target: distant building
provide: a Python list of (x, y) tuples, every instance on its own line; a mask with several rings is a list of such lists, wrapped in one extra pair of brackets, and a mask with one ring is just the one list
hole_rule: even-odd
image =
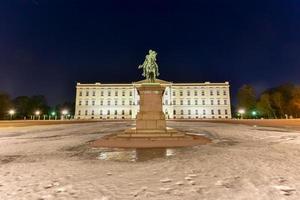
[[(231, 118), (231, 108), (230, 99), (229, 82), (219, 83), (212, 83), (208, 82), (200, 83), (174, 83), (161, 80), (156, 80), (166, 87), (163, 99), (163, 109), (167, 119), (194, 119), (207, 118), (211, 119), (216, 118)], [(134, 119), (139, 110), (139, 96), (136, 88), (146, 81), (145, 80), (126, 84), (100, 84), (102, 83), (87, 84), (77, 83), (76, 90), (76, 98), (75, 119)]]

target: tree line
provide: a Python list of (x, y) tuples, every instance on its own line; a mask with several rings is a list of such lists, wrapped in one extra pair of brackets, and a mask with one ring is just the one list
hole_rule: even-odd
[[(19, 96), (15, 98), (11, 98), (10, 95), (4, 92), (0, 92), (0, 120), (6, 119), (10, 119), (12, 117), (15, 119), (31, 119), (38, 114), (41, 119), (44, 116), (48, 118), (51, 116), (56, 119), (60, 118), (62, 114), (62, 110), (67, 110), (69, 117), (74, 116), (74, 103), (69, 102), (65, 102), (57, 105), (53, 107), (49, 106), (46, 97), (42, 95), (26, 96)], [(13, 117), (11, 113), (8, 112), (13, 111)]]
[[(254, 88), (250, 85), (243, 85), (239, 90), (237, 96), (237, 109), (243, 109), (243, 118), (268, 118), (272, 119), (293, 118), (300, 118), (300, 87), (296, 85), (292, 84), (284, 84), (279, 86), (272, 88), (267, 89), (259, 95), (257, 95)], [(241, 115), (238, 111), (234, 114)]]

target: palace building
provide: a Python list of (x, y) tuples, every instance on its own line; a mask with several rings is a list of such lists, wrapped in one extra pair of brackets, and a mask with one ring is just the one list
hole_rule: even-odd
[[(166, 87), (163, 98), (163, 110), (167, 119), (202, 119), (231, 118), (231, 111), (229, 82), (219, 83), (212, 83), (208, 82), (200, 83), (175, 83), (157, 79), (156, 81)], [(147, 80), (142, 80), (142, 81), (125, 84), (104, 84), (100, 83), (88, 84), (77, 83), (76, 90), (76, 96), (75, 119), (134, 119), (139, 110), (139, 95), (136, 88)]]

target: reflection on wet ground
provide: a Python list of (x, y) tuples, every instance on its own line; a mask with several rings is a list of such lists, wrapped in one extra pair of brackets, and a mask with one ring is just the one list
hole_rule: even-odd
[(140, 149), (103, 149), (100, 153), (98, 157), (98, 159), (102, 160), (119, 161), (135, 162), (146, 161), (158, 158), (165, 158), (173, 156), (176, 154), (176, 149), (166, 148), (142, 148)]

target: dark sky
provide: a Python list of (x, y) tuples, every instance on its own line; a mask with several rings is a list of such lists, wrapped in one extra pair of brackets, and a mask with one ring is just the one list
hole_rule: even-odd
[(149, 48), (158, 51), (158, 62), (162, 79), (177, 82), (202, 82), (206, 81), (217, 82), (230, 81), (233, 95), (242, 84), (247, 83), (253, 84), (258, 90), (288, 82), (299, 83), (300, 63), (300, 0), (197, 0), (193, 1), (185, 0), (180, 1), (170, 0), (134, 0), (128, 1), (122, 0), (0, 0), (0, 90), (4, 90), (13, 96), (24, 95), (45, 94), (52, 105), (67, 100), (73, 100), (76, 82), (131, 82), (141, 79), (141, 71), (136, 68), (143, 60)]

